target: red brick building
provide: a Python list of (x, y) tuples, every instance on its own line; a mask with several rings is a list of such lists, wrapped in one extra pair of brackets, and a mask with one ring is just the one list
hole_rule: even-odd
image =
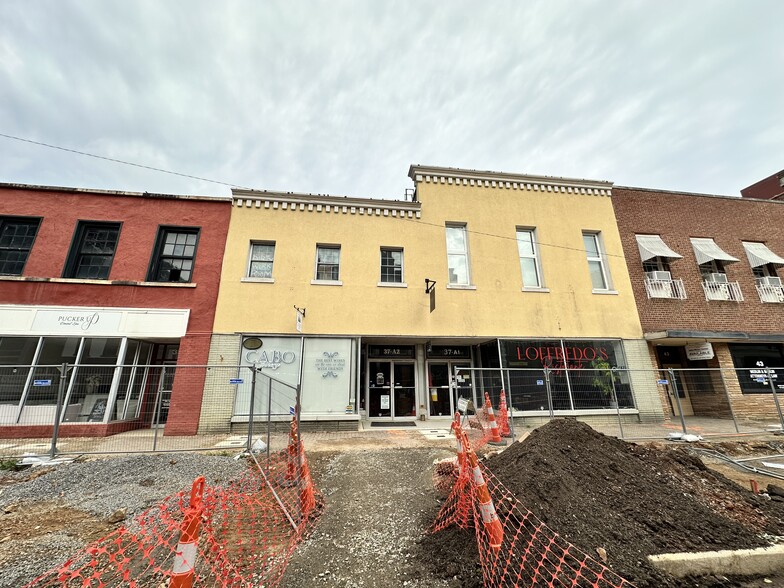
[[(195, 434), (200, 413), (203, 382), (185, 377), (171, 365), (206, 364), (230, 213), (230, 198), (179, 196), (9, 184), (0, 184), (0, 437), (45, 436), (52, 430), (61, 375), (54, 366), (66, 363), (74, 365), (65, 378), (60, 434), (64, 436), (100, 435), (165, 423), (165, 434)], [(156, 403), (149, 401), (157, 394), (162, 400)]]
[[(769, 380), (766, 369), (784, 367), (784, 292), (779, 269), (784, 266), (784, 202), (620, 187), (614, 187), (613, 202), (645, 338), (649, 341), (655, 364), (662, 368), (731, 368), (721, 372), (704, 372), (698, 382), (696, 373), (685, 372), (681, 395), (684, 413), (700, 416), (729, 416), (728, 393), (736, 416), (754, 418), (775, 417), (770, 385), (784, 390), (784, 370), (775, 371)], [(672, 397), (663, 400), (672, 404)]]
[(741, 194), (743, 198), (766, 199), (784, 199), (784, 169), (774, 174), (761, 180), (741, 190)]

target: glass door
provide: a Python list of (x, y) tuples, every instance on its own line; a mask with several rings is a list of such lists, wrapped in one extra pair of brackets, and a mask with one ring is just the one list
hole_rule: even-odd
[(368, 417), (390, 417), (392, 413), (391, 408), (391, 362), (383, 361), (372, 361), (369, 363), (368, 376)]
[(431, 417), (444, 416), (452, 416), (457, 408), (457, 398), (473, 399), (473, 392), (471, 378), (471, 372), (467, 370), (461, 371), (456, 379), (455, 374), (456, 368), (470, 368), (470, 362), (443, 362), (429, 361), (428, 366), (428, 388), (430, 409), (429, 413)]
[(368, 416), (372, 418), (403, 418), (416, 416), (415, 364), (411, 362), (370, 361), (368, 368)]
[(393, 366), (393, 372), (394, 392), (393, 397), (394, 417), (416, 417), (415, 365), (412, 363), (395, 363)]

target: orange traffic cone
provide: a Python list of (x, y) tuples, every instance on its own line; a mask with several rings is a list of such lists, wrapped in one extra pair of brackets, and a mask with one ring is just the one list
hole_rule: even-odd
[(465, 453), (463, 449), (461, 419), (461, 414), (458, 410), (454, 415), (454, 419), (451, 425), (451, 430), (454, 431), (456, 441), (456, 445), (458, 469), (458, 477), (463, 474), (465, 465)]
[(505, 392), (502, 388), (500, 402), (498, 423), (500, 435), (503, 437), (511, 437), (511, 433), (509, 423), (508, 410), (506, 400)]
[(468, 465), (472, 469), (473, 475), (473, 482), (475, 486), (484, 528), (488, 536), (490, 547), (496, 551), (500, 549), (504, 536), (504, 530), (497, 514), (485, 480), (478, 462), (476, 455), (470, 445), (467, 435), (463, 432), (463, 441), (466, 453)]
[(300, 497), (301, 509), (304, 517), (316, 506), (314, 488), (303, 446), (300, 439), (298, 445), (299, 452), (300, 480), (301, 486)]
[(485, 409), (490, 425), (490, 439), (488, 443), (494, 445), (505, 445), (506, 443), (501, 439), (497, 423), (495, 419), (494, 412), (490, 401), (489, 394), (485, 393)]
[(202, 498), (206, 479), (201, 475), (193, 483), (189, 506), (186, 511), (172, 569), (169, 588), (192, 588), (202, 512), (203, 511)]

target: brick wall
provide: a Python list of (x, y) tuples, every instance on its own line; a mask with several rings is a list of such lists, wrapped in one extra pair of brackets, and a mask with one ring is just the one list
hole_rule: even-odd
[[(230, 384), (225, 370), (219, 369), (211, 369), (206, 375), (202, 400), (198, 434), (208, 433), (227, 432), (231, 430), (231, 420), (236, 390), (236, 386)], [(213, 334), (211, 340), (208, 363), (212, 366), (237, 366), (240, 362), (240, 339), (239, 335)]]

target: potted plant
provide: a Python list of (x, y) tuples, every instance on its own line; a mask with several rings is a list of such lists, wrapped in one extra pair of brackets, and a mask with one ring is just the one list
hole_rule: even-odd
[(611, 408), (618, 408), (617, 397), (614, 393), (615, 388), (614, 384), (620, 380), (617, 372), (613, 371), (612, 366), (605, 359), (595, 359), (589, 365), (593, 372), (592, 386), (603, 394), (608, 400)]

